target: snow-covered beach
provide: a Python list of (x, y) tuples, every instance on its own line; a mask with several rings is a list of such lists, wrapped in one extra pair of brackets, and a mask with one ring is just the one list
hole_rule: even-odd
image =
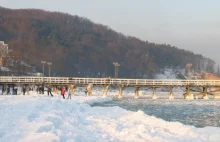
[(218, 142), (220, 139), (220, 128), (214, 127), (197, 128), (193, 126), (184, 125), (178, 122), (168, 122), (153, 116), (150, 116), (141, 111), (132, 112), (118, 107), (91, 107), (90, 105), (94, 103), (111, 101), (112, 99), (108, 97), (97, 97), (99, 96), (92, 97), (78, 96), (72, 97), (72, 100), (65, 100), (59, 95), (52, 97), (45, 95), (38, 95), (33, 93), (29, 96), (23, 95), (14, 96), (10, 95), (0, 95), (0, 142), (31, 142), (35, 141), (58, 142), (70, 142), (74, 141), (79, 142), (95, 142), (112, 141), (116, 142), (121, 141), (150, 141), (154, 142), (167, 141), (208, 141), (206, 142), (214, 141)]

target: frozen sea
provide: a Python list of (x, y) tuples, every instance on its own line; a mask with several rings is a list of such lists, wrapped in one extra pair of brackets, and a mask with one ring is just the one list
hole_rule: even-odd
[(127, 110), (133, 111), (135, 112), (140, 110), (144, 112), (146, 114), (157, 117), (170, 122), (180, 122), (187, 125), (192, 125), (199, 128), (209, 126), (220, 127), (220, 100), (212, 100), (214, 99), (206, 100), (189, 100), (177, 99), (173, 100), (163, 99), (152, 100), (147, 98), (142, 98), (136, 99), (129, 97), (121, 99), (112, 99), (114, 100), (109, 102), (103, 103), (96, 103), (91, 106), (96, 106), (109, 107), (118, 106)]
[(132, 93), (127, 93), (127, 96), (121, 100), (110, 98), (116, 96), (115, 92), (109, 93), (111, 97), (100, 97), (101, 92), (95, 91), (93, 92), (98, 96), (88, 97), (84, 96), (84, 94), (77, 93), (71, 100), (63, 99), (59, 94), (52, 97), (45, 95), (38, 95), (34, 92), (27, 96), (20, 95), (16, 96), (8, 95), (0, 95), (0, 142), (85, 142), (118, 142), (122, 141), (131, 142), (137, 141), (138, 142), (177, 142), (199, 142), (203, 141), (208, 142), (220, 142), (220, 131), (218, 119), (219, 117), (219, 101), (215, 100), (199, 100), (187, 101), (180, 99), (170, 101), (167, 99), (160, 99), (152, 101), (148, 95), (144, 95), (139, 99), (132, 99)]

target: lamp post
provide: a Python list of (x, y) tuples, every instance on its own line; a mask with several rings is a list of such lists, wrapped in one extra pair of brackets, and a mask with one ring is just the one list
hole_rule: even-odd
[(191, 63), (187, 63), (189, 64), (186, 64), (186, 71), (187, 69), (186, 73), (187, 77), (190, 77), (191, 72), (191, 68), (192, 64)]
[(50, 62), (49, 62), (47, 63), (49, 68), (48, 73), (49, 71), (48, 75), (49, 73), (49, 78), (50, 76), (50, 74), (51, 69), (50, 71), (52, 63)]
[(121, 65), (117, 62), (113, 62), (113, 64), (115, 67), (115, 78), (118, 78), (118, 67)]
[(43, 77), (44, 75), (44, 64), (46, 64), (46, 61), (41, 61), (41, 62), (43, 65)]

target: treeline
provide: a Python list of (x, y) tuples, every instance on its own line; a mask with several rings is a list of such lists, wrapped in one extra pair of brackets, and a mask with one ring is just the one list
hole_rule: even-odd
[(36, 66), (38, 71), (42, 71), (42, 60), (53, 62), (52, 69), (54, 75), (65, 76), (97, 77), (110, 76), (114, 76), (114, 69), (113, 62), (117, 62), (120, 63), (119, 72), (119, 77), (129, 77), (134, 78), (149, 77), (164, 68), (185, 68), (186, 63), (193, 63), (192, 69), (197, 70), (205, 70), (213, 73), (215, 64), (213, 60), (204, 58), (204, 57), (185, 50), (179, 49), (168, 44), (157, 44), (144, 41), (134, 37), (125, 36), (104, 25), (96, 24), (87, 19), (58, 12), (49, 12), (41, 10), (31, 9), (16, 10), (0, 8), (0, 40), (3, 40), (9, 44), (9, 48), (13, 49), (12, 54), (21, 56), (26, 63)]

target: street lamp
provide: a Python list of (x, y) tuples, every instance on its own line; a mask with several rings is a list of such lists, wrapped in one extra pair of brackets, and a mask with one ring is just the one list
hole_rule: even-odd
[(46, 64), (46, 61), (41, 61), (41, 62), (43, 65), (43, 77), (44, 75), (44, 64)]
[(113, 62), (113, 64), (115, 67), (115, 78), (118, 78), (118, 67), (121, 65), (117, 62)]
[(50, 76), (50, 71), (52, 63), (50, 62), (46, 63), (48, 64), (49, 70), (49, 78)]
[(186, 73), (187, 77), (189, 77), (191, 73), (191, 68), (192, 64), (190, 63), (186, 64), (186, 66), (187, 70), (186, 68), (187, 72), (186, 70), (187, 75)]

